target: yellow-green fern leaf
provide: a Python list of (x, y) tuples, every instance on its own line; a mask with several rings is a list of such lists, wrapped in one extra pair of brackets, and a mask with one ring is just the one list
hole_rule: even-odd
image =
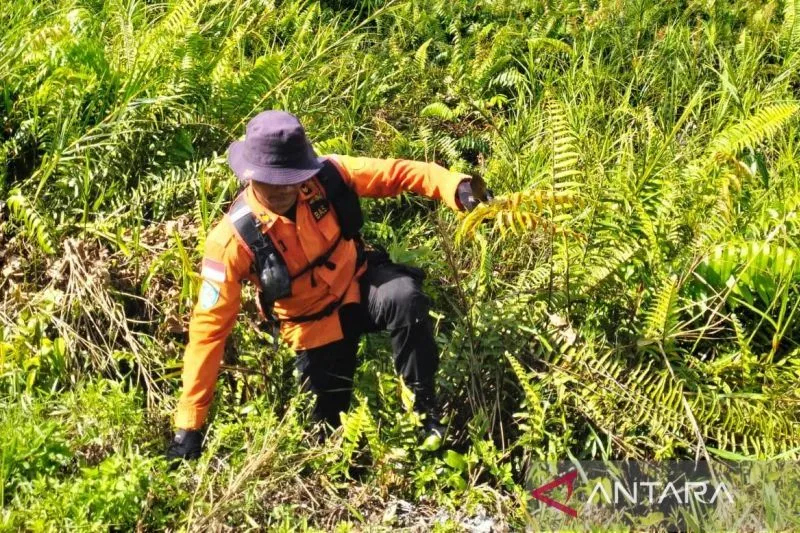
[(424, 71), (426, 66), (427, 60), (427, 51), (432, 41), (432, 38), (424, 42), (414, 54), (414, 61), (417, 67), (420, 71)]
[(452, 109), (442, 102), (435, 102), (428, 105), (420, 111), (420, 116), (428, 118), (435, 118), (446, 121), (454, 120), (456, 118), (461, 114), (462, 110), (458, 107), (456, 109)]
[(55, 253), (52, 237), (45, 221), (18, 188), (11, 191), (6, 203), (10, 210), (12, 220), (15, 220), (23, 225), (28, 233), (35, 238), (38, 243), (41, 250), (48, 254)]
[(543, 228), (548, 231), (561, 231), (561, 226), (557, 226), (549, 217), (555, 214), (567, 213), (571, 207), (580, 205), (581, 199), (575, 192), (569, 191), (528, 190), (513, 193), (495, 198), (492, 202), (479, 204), (475, 209), (466, 215), (456, 235), (457, 242), (461, 242), (463, 238), (473, 236), (484, 220), (494, 220), (496, 230), (504, 236), (508, 231), (517, 234), (534, 231), (539, 228)]
[(505, 352), (506, 357), (522, 387), (525, 397), (525, 402), (529, 419), (528, 424), (531, 431), (536, 434), (540, 434), (544, 423), (544, 413), (543, 402), (540, 391), (540, 386), (533, 383), (533, 377), (529, 375), (515, 357), (508, 352)]
[(745, 334), (744, 328), (735, 313), (730, 315), (731, 322), (734, 327), (735, 334), (743, 356), (748, 359), (752, 357), (752, 352), (747, 338)]
[(695, 269), (696, 274), (711, 286), (720, 291), (730, 288), (732, 293), (750, 303), (753, 301), (753, 293), (756, 293), (765, 304), (769, 304), (774, 296), (779, 284), (800, 277), (800, 261), (797, 250), (772, 243), (760, 241), (728, 242), (727, 243), (716, 246)]
[(781, 39), (785, 44), (789, 53), (796, 51), (800, 46), (800, 3), (796, 0), (785, 0), (784, 7), (784, 18), (781, 29)]
[(552, 174), (553, 186), (557, 188), (565, 182), (573, 183), (576, 176), (582, 175), (581, 171), (577, 167), (580, 159), (580, 155), (577, 142), (568, 121), (566, 111), (561, 103), (553, 97), (546, 97), (546, 107), (548, 118), (548, 124), (552, 140)]
[(571, 55), (574, 49), (568, 44), (553, 38), (541, 37), (534, 37), (529, 39), (528, 40), (528, 47), (530, 51), (546, 49)]
[(358, 445), (361, 436), (364, 435), (371, 422), (371, 416), (366, 401), (362, 401), (356, 409), (350, 413), (342, 413), (341, 416), (343, 430), (342, 435), (341, 447), (344, 461), (348, 463)]
[(644, 336), (646, 340), (663, 343), (675, 327), (677, 320), (677, 310), (676, 306), (678, 289), (676, 277), (672, 276), (666, 280), (655, 297), (651, 307), (647, 312), (645, 318), (645, 323)]
[(727, 128), (716, 136), (709, 145), (708, 152), (708, 157), (713, 158), (725, 155), (734, 155), (745, 147), (754, 145), (768, 138), (774, 134), (790, 119), (794, 116), (800, 107), (796, 102), (774, 104), (763, 108), (753, 115), (739, 123)]

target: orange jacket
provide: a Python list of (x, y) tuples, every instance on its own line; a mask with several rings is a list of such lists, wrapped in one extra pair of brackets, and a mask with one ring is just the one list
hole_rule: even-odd
[[(203, 425), (210, 405), (226, 339), (234, 324), (241, 304), (241, 282), (246, 279), (258, 282), (250, 271), (252, 259), (249, 249), (238, 240), (228, 214), (207, 235), (201, 274), (203, 282), (191, 319), (183, 369), (183, 390), (175, 416), (175, 427), (195, 430)], [(393, 159), (380, 159), (333, 155), (327, 157), (336, 164), (343, 178), (362, 197), (386, 197), (409, 191), (443, 201), (453, 209), (459, 210), (456, 194), (458, 184), (470, 176), (451, 172), (435, 164)], [(315, 177), (302, 187), (298, 199), (295, 222), (271, 212), (257, 201), (250, 187), (245, 188), (245, 200), (285, 259), (290, 275), (295, 274), (333, 245), (341, 232), (334, 213), (313, 213), (310, 205), (323, 191)], [(360, 299), (358, 279), (366, 267), (356, 268), (356, 250), (354, 241), (341, 240), (330, 259), (336, 268), (319, 267), (309, 273), (292, 280), (292, 296), (276, 301), (274, 311), (278, 319), (315, 313), (341, 298), (342, 304), (356, 302)], [(344, 338), (337, 312), (315, 321), (298, 323), (281, 322), (281, 338), (295, 350), (314, 348)]]

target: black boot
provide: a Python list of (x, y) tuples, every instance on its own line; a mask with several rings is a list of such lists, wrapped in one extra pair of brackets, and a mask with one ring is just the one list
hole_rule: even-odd
[(415, 400), (414, 410), (421, 415), (423, 427), (423, 447), (432, 451), (436, 450), (440, 447), (445, 435), (446, 427), (441, 421), (442, 417), (441, 411), (432, 388), (428, 387), (419, 388), (414, 386)]

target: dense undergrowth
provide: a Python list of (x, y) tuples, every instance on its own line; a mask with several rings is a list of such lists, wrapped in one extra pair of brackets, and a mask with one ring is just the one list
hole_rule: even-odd
[[(340, 528), (417, 523), (443, 530), (458, 529), (483, 506), (499, 528), (530, 523), (526, 471), (533, 461), (564, 459), (796, 459), (800, 451), (800, 285), (800, 137), (797, 122), (800, 75), (800, 4), (793, 1), (554, 1), (534, 2), (414, 0), (368, 1), (170, 0), (4, 0), (0, 5), (0, 272), (0, 471), (1, 529)], [(418, 449), (410, 400), (393, 374), (387, 339), (377, 336), (362, 341), (357, 393), (343, 431), (323, 447), (310, 442), (303, 430), (309, 400), (296, 394), (292, 354), (252, 328), (254, 309), (245, 309), (227, 349), (203, 460), (170, 472), (161, 456), (170, 433), (189, 309), (197, 291), (196, 269), (207, 231), (230, 202), (238, 184), (225, 167), (224, 151), (254, 113), (273, 107), (299, 114), (319, 152), (423, 159), (484, 177), (498, 199), (464, 218), (416, 196), (366, 202), (368, 240), (385, 245), (395, 258), (426, 268), (442, 356), (439, 382), (451, 414), (452, 451), (432, 454)], [(791, 528), (791, 517), (769, 514), (764, 527)], [(398, 515), (397, 500), (413, 501), (414, 512)]]

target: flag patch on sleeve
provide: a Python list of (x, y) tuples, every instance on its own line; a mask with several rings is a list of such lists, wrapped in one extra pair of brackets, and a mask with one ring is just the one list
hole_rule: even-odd
[(204, 258), (202, 262), (201, 277), (208, 280), (223, 283), (226, 279), (226, 271), (225, 266), (223, 263), (206, 258)]

